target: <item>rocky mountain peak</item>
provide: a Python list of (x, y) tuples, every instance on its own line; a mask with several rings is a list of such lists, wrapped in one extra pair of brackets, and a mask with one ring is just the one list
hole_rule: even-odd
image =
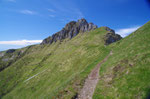
[(108, 45), (117, 41), (121, 40), (123, 38), (118, 34), (116, 34), (114, 30), (113, 30), (108, 27), (103, 27), (107, 32), (104, 38), (105, 44), (106, 45)]
[(43, 41), (41, 44), (52, 44), (53, 42), (60, 41), (67, 38), (73, 39), (71, 38), (75, 37), (78, 33), (82, 33), (93, 30), (97, 28), (97, 26), (92, 23), (89, 23), (85, 20), (87, 19), (81, 18), (83, 19), (79, 19), (76, 23), (76, 21), (72, 21), (65, 25), (65, 27), (60, 31), (45, 39)]
[(87, 25), (89, 23), (85, 20), (87, 19), (81, 18), (83, 19), (79, 19), (77, 23), (81, 26)]

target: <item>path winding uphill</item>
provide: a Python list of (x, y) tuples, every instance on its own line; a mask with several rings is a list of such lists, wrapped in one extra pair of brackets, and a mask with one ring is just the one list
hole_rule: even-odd
[(105, 59), (96, 66), (91, 72), (88, 76), (88, 77), (85, 81), (84, 85), (80, 92), (78, 96), (78, 99), (92, 99), (93, 94), (97, 84), (99, 80), (99, 72), (101, 64), (105, 62), (105, 60), (106, 62), (108, 58), (111, 54), (112, 56), (112, 50), (109, 55), (105, 57)]

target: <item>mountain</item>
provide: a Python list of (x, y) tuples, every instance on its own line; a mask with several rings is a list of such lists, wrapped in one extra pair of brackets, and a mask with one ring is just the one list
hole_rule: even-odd
[[(54, 42), (61, 41), (67, 38), (71, 39), (77, 35), (79, 33), (89, 32), (89, 31), (97, 29), (97, 25), (92, 24), (94, 23), (88, 23), (85, 19), (81, 19), (79, 20), (76, 22), (77, 21), (72, 21), (67, 24), (66, 25), (62, 30), (45, 39), (43, 41), (41, 44), (52, 44)], [(109, 43), (115, 42), (121, 39), (123, 37), (119, 36), (121, 35), (115, 34), (115, 31), (107, 27), (104, 27), (106, 30), (110, 32), (110, 34), (109, 32), (106, 36), (106, 40), (105, 38), (106, 42), (106, 44), (111, 44)]]
[(127, 37), (122, 39), (120, 35), (116, 34), (115, 31), (107, 27), (102, 27), (98, 28), (95, 24), (89, 23), (84, 19), (81, 19), (76, 22), (74, 21), (68, 23), (62, 30), (47, 38), (43, 40), (42, 44), (29, 46), (21, 49), (11, 49), (7, 51), (0, 52), (0, 97), (4, 99), (12, 98), (15, 99), (25, 99), (48, 98), (52, 99), (56, 98), (61, 99), (73, 99), (77, 98), (87, 79), (89, 74), (93, 71), (94, 68), (108, 56), (111, 51), (112, 55), (108, 57), (108, 58), (100, 67), (100, 79), (94, 92), (93, 99), (106, 98), (146, 98), (149, 94), (150, 60), (150, 48), (149, 44), (150, 30), (150, 22), (149, 22), (139, 29)]
[(62, 40), (67, 38), (71, 38), (70, 39), (77, 35), (79, 32), (85, 32), (96, 29), (98, 27), (92, 23), (88, 23), (85, 19), (81, 19), (79, 20), (76, 22), (77, 21), (72, 21), (67, 24), (66, 25), (62, 30), (45, 39), (43, 40), (42, 44), (46, 44), (49, 43), (50, 44), (59, 40), (61, 41)]

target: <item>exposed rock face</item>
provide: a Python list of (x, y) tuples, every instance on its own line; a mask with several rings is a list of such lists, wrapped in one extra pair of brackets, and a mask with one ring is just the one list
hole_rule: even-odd
[(10, 49), (5, 52), (7, 53), (12, 53), (16, 51), (15, 49)]
[(97, 28), (97, 26), (92, 23), (88, 23), (85, 19), (81, 19), (79, 20), (76, 22), (77, 21), (72, 21), (67, 24), (66, 25), (62, 30), (45, 39), (43, 41), (41, 44), (52, 44), (53, 42), (60, 41), (66, 38), (70, 38), (71, 39), (77, 35), (77, 34), (81, 32), (82, 33), (88, 31), (93, 30)]
[(104, 39), (105, 43), (105, 45), (108, 45), (114, 42), (121, 40), (122, 38), (119, 34), (115, 34), (115, 31), (107, 27), (104, 27), (106, 31), (107, 30), (109, 32), (105, 35)]

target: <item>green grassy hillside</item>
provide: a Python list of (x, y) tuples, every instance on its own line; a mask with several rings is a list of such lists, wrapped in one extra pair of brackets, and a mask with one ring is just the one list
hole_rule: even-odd
[(17, 49), (11, 49), (6, 51), (0, 52), (0, 71), (1, 71), (8, 67), (13, 63), (23, 56), (24, 56), (24, 55), (26, 52), (28, 48), (26, 47), (27, 48)]
[(12, 65), (0, 72), (0, 93), (1, 97), (5, 99), (12, 98), (17, 99), (24, 98), (28, 99), (33, 98), (47, 98), (61, 97), (70, 98), (74, 96), (80, 88), (82, 86), (82, 82), (84, 82), (84, 80), (90, 72), (92, 68), (104, 58), (109, 53), (109, 49), (106, 49), (104, 45), (104, 39), (103, 41), (104, 34), (105, 36), (107, 32), (104, 28), (100, 28), (93, 31), (85, 33), (81, 33), (77, 36), (72, 39), (73, 40), (66, 39), (65, 41), (61, 42), (57, 42), (50, 45), (39, 45), (33, 46), (28, 48), (25, 55), (12, 64)]
[(0, 98), (7, 99), (31, 99), (52, 98), (70, 99), (76, 96), (79, 91), (82, 87), (86, 78), (92, 69), (108, 55), (111, 50), (113, 53), (104, 64), (102, 64), (100, 71), (100, 80), (95, 91), (93, 98), (96, 99), (123, 98), (129, 99), (140, 98), (145, 98), (149, 94), (150, 88), (150, 43), (150, 21), (138, 30), (122, 40), (112, 44), (105, 46), (104, 37), (108, 31), (103, 27), (84, 33), (80, 33), (72, 39), (66, 39), (62, 42), (57, 42), (52, 44), (40, 45), (36, 45), (17, 50), (15, 56), (19, 50), (20, 51), (24, 50), (20, 57), (14, 58), (13, 62), (8, 66), (4, 66), (2, 65), (4, 69), (0, 73)]
[(107, 48), (112, 49), (113, 53), (113, 55), (109, 58), (107, 62), (106, 62), (101, 66), (100, 73), (100, 79), (99, 84), (98, 84), (94, 94), (93, 99), (110, 99), (108, 98), (115, 99), (139, 99), (146, 98), (148, 94), (149, 96), (150, 94), (150, 22), (148, 22), (148, 23), (127, 37), (116, 43), (112, 44)]

